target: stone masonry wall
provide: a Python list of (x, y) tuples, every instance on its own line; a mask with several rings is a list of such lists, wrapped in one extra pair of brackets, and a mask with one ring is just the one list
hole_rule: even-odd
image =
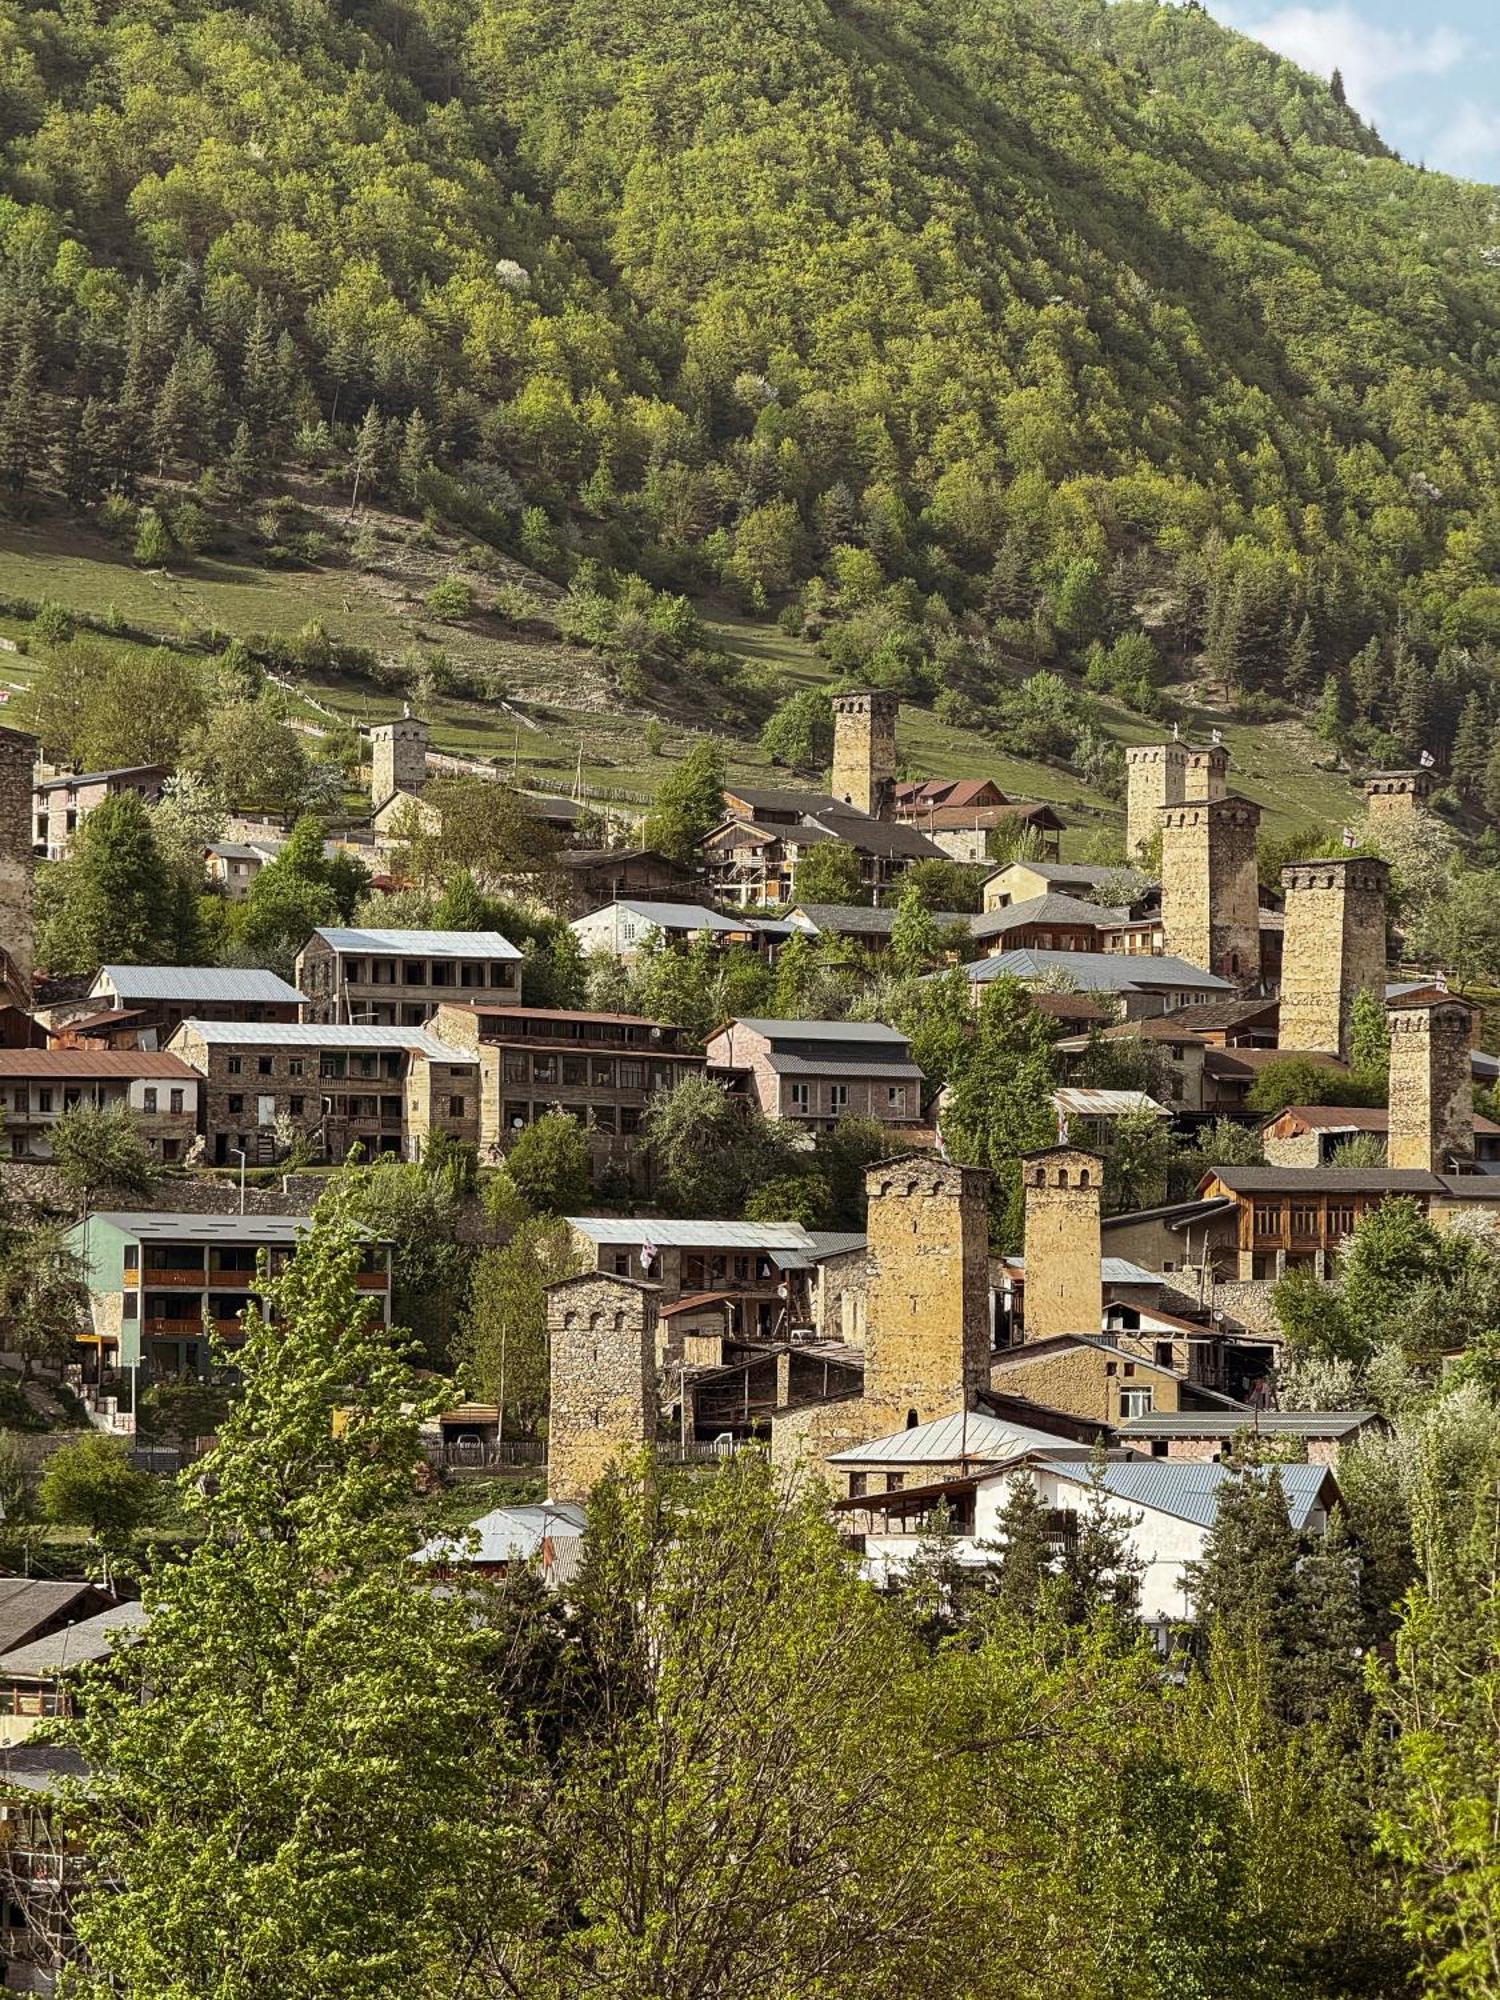
[(427, 780), (428, 728), (423, 721), (408, 717), (396, 722), (376, 727), (371, 732), (371, 797), (376, 805), (382, 804), (398, 791), (413, 793), (421, 791)]
[(32, 907), (33, 859), (33, 765), (37, 747), (36, 739), (20, 731), (0, 727), (0, 946), (10, 958), (17, 974), (29, 989), (33, 968), (33, 916)]
[(1186, 747), (1176, 743), (1127, 746), (1127, 855), (1132, 858), (1149, 850), (1160, 827), (1160, 808), (1182, 802), (1186, 795)]
[(1220, 745), (1212, 745), (1191, 750), (1187, 753), (1183, 797), (1187, 802), (1222, 798), (1226, 793), (1229, 752)]
[(870, 1284), (866, 1331), (865, 1404), (869, 1438), (903, 1426), (914, 1409), (918, 1422), (953, 1413), (987, 1385), (990, 1347), (987, 1174), (919, 1156), (873, 1166), (867, 1177)]
[(1298, 861), (1282, 869), (1281, 879), (1286, 901), (1278, 1043), (1287, 1050), (1326, 1053), (1347, 1060), (1350, 1051), (1353, 1008), (1359, 992), (1383, 993), (1386, 968), (1386, 907), (1389, 866), (1375, 857)]
[(1024, 1325), (1027, 1340), (1039, 1340), (1061, 1332), (1095, 1335), (1100, 1331), (1102, 1295), (1100, 1277), (1102, 1159), (1080, 1150), (1053, 1149), (1022, 1161), (1025, 1208), (1025, 1251)]
[(899, 700), (893, 691), (881, 689), (836, 695), (833, 699), (835, 738), (831, 783), (832, 795), (877, 818), (888, 818), (891, 813), (897, 764), (896, 730)]
[(1448, 1001), (1389, 1009), (1390, 1043), (1388, 1164), (1395, 1168), (1444, 1172), (1452, 1159), (1472, 1160), (1474, 1148), (1470, 1013), (1462, 1002)]
[(582, 1502), (613, 1463), (656, 1439), (658, 1412), (656, 1357), (657, 1287), (602, 1273), (589, 1273), (548, 1287), (547, 1310), (551, 1359), (547, 1491), (550, 1500)]
[(1251, 802), (1232, 797), (1162, 808), (1159, 816), (1162, 833), (1162, 924), (1166, 951), (1249, 989), (1258, 984), (1260, 967), (1259, 908), (1256, 838), (1261, 809)]

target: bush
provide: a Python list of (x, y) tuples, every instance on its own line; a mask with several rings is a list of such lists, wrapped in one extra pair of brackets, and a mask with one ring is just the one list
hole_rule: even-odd
[(424, 601), (425, 607), (432, 615), (446, 622), (458, 621), (470, 616), (474, 607), (473, 592), (462, 579), (450, 576), (442, 580), (429, 591)]

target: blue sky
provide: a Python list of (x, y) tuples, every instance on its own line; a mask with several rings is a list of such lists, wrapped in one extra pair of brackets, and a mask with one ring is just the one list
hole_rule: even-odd
[(1341, 69), (1348, 99), (1404, 157), (1467, 178), (1500, 184), (1500, 0), (1207, 0), (1209, 11), (1221, 21), (1264, 42), (1311, 71), (1326, 77), (1335, 66)]

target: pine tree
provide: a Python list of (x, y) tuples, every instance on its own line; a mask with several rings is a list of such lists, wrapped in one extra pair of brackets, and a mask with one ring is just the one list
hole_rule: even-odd
[(1341, 1710), (1346, 1716), (1357, 1713), (1363, 1678), (1363, 1657), (1372, 1639), (1361, 1601), (1360, 1565), (1341, 1507), (1334, 1507), (1325, 1535), (1311, 1539), (1297, 1569), (1289, 1660), (1286, 1681), (1288, 1703), (1293, 1720), (1325, 1721)]
[(1408, 762), (1415, 763), (1426, 746), (1430, 727), (1430, 689), (1426, 669), (1411, 648), (1403, 643), (1399, 646), (1393, 679), (1393, 726)]
[(1079, 1622), (1089, 1622), (1103, 1611), (1128, 1621), (1137, 1615), (1145, 1561), (1132, 1549), (1132, 1531), (1142, 1516), (1123, 1516), (1113, 1507), (1105, 1481), (1107, 1461), (1102, 1446), (1095, 1451), (1090, 1468), (1089, 1497), (1066, 1550), (1064, 1564), (1070, 1613)]
[(1483, 797), (1491, 737), (1491, 727), (1486, 700), (1478, 689), (1469, 694), (1464, 704), (1454, 738), (1451, 756), (1451, 770), (1455, 787), (1466, 802), (1475, 803)]
[(232, 491), (241, 496), (248, 496), (254, 492), (260, 473), (260, 456), (248, 420), (242, 419), (236, 428), (229, 453), (225, 462), (225, 479)]
[(423, 480), (432, 458), (432, 440), (430, 428), (421, 410), (417, 408), (407, 418), (404, 429), (398, 467), (401, 489), (408, 501), (414, 504), (419, 502)]
[(1012, 1477), (1008, 1499), (997, 1519), (997, 1541), (992, 1545), (999, 1553), (999, 1573), (996, 1595), (999, 1605), (1015, 1614), (1033, 1618), (1042, 1609), (1056, 1575), (1057, 1551), (1051, 1524), (1051, 1511), (1039, 1497), (1033, 1473), (1024, 1467)]
[(270, 430), (279, 400), (275, 330), (272, 317), (263, 294), (258, 294), (254, 313), (246, 333), (239, 386), (239, 399), (244, 418), (254, 438), (265, 438)]
[(18, 497), (34, 485), (43, 455), (43, 437), (39, 401), (40, 368), (35, 348), (29, 342), (20, 349), (11, 381), (0, 408), (0, 488)]
[(1286, 680), (1289, 693), (1298, 703), (1305, 704), (1311, 701), (1319, 686), (1316, 637), (1311, 617), (1305, 613), (1289, 647), (1286, 666)]
[(1389, 683), (1388, 671), (1380, 641), (1372, 638), (1355, 656), (1348, 668), (1348, 682), (1355, 718), (1364, 722), (1379, 722), (1386, 712)]
[(1316, 732), (1325, 742), (1336, 743), (1342, 735), (1347, 717), (1347, 710), (1343, 677), (1335, 670), (1325, 677), (1315, 723)]
[(357, 511), (362, 486), (371, 491), (378, 489), (385, 450), (385, 429), (377, 406), (372, 402), (366, 412), (357, 435), (351, 459), (352, 482), (349, 513)]
[(1485, 768), (1482, 796), (1483, 807), (1488, 817), (1500, 825), (1500, 730), (1493, 730), (1491, 734), (1491, 745)]
[(1199, 1625), (1206, 1628), (1218, 1623), (1235, 1632), (1255, 1638), (1273, 1658), (1285, 1657), (1295, 1624), (1298, 1539), (1292, 1529), (1279, 1471), (1272, 1467), (1269, 1472), (1246, 1470), (1221, 1484), (1213, 1527), (1206, 1534), (1201, 1559), (1186, 1568), (1185, 1580)]

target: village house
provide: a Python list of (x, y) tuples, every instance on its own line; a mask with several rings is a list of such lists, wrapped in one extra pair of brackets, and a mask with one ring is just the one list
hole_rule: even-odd
[(262, 969), (231, 967), (134, 966), (107, 964), (96, 974), (84, 998), (38, 1010), (49, 1028), (54, 1045), (161, 1048), (182, 1021), (190, 1017), (220, 1021), (296, 1023), (300, 1016), (302, 995), (278, 975)]
[[(241, 1314), (263, 1298), (263, 1270), (274, 1276), (283, 1270), (310, 1221), (303, 1215), (190, 1214), (161, 1211), (93, 1213), (67, 1231), (68, 1246), (83, 1266), (91, 1300), (91, 1330), (80, 1337), (86, 1383), (96, 1392), (123, 1374), (144, 1371), (145, 1379), (207, 1378), (213, 1370), (211, 1339), (234, 1341), (243, 1334)], [(389, 1323), (390, 1249), (370, 1238), (361, 1260), (357, 1283), (382, 1321)], [(126, 1411), (133, 1429), (133, 1406), (126, 1391)]]
[(146, 765), (83, 773), (63, 773), (36, 781), (33, 791), (34, 845), (36, 856), (50, 860), (64, 859), (70, 850), (73, 838), (84, 819), (107, 799), (133, 794), (149, 805), (158, 802), (172, 773), (169, 766)]
[(790, 932), (788, 925), (770, 925), (748, 916), (731, 918), (701, 903), (628, 898), (615, 901), (572, 921), (571, 928), (585, 952), (599, 952), (627, 963), (635, 960), (653, 939), (673, 948), (690, 947), (699, 937), (708, 936), (719, 946), (741, 945), (771, 954)]
[(418, 1160), (429, 1137), (438, 1130), (463, 1143), (476, 1144), (480, 1128), (478, 1056), (450, 1045), (425, 1029), (350, 1025), (221, 1023), (188, 1019), (172, 1038), (171, 1051), (203, 1079), (201, 1124), (208, 1162), (221, 1166), (243, 1156), (250, 1164), (273, 1164), (299, 1139), (311, 1158), (336, 1165), (357, 1145), (366, 1158), (386, 1154)]
[(652, 1097), (672, 1090), (686, 1077), (703, 1075), (707, 1058), (689, 1046), (686, 1032), (677, 1026), (627, 1014), (448, 1004), (439, 1007), (430, 1026), (435, 1037), (477, 1060), (479, 1077), (478, 1142), (483, 1159), (496, 1160), (521, 1132), (554, 1109), (571, 1113), (586, 1129), (597, 1164), (606, 1159), (627, 1159), (640, 1152), (637, 1134)]
[(303, 1018), (312, 1022), (411, 1027), (425, 1025), (442, 1002), (472, 998), (494, 1005), (519, 1004), (521, 997), (520, 950), (497, 932), (326, 928), (316, 929), (296, 957), (295, 978), (305, 997)]
[[(1054, 1447), (1028, 1451), (1002, 1466), (973, 1465), (963, 1476), (932, 1481), (925, 1486), (847, 1499), (835, 1504), (858, 1535), (867, 1575), (881, 1583), (899, 1575), (921, 1545), (928, 1517), (940, 1506), (946, 1507), (955, 1537), (954, 1558), (977, 1566), (993, 1560), (993, 1548), (1004, 1538), (1000, 1520), (1019, 1480), (1028, 1479), (1048, 1512), (1059, 1553), (1077, 1535), (1082, 1517), (1098, 1495), (1141, 1569), (1139, 1614), (1147, 1623), (1167, 1625), (1189, 1619), (1193, 1608), (1187, 1585), (1189, 1566), (1201, 1560), (1223, 1491), (1241, 1474), (1220, 1462), (1156, 1461), (1125, 1451), (1110, 1451), (1101, 1463), (1084, 1449)], [(1293, 1531), (1316, 1536), (1323, 1534), (1339, 1495), (1333, 1473), (1324, 1465), (1288, 1464), (1279, 1469)]]
[(955, 861), (969, 865), (987, 860), (993, 833), (1024, 834), (1041, 860), (1057, 859), (1064, 822), (1050, 803), (1009, 799), (991, 779), (936, 779), (895, 783), (893, 813), (896, 820), (917, 826)]
[(1422, 1168), (1333, 1168), (1266, 1165), (1216, 1168), (1205, 1176), (1199, 1191), (1209, 1201), (1227, 1197), (1235, 1206), (1239, 1279), (1276, 1279), (1291, 1269), (1305, 1269), (1325, 1278), (1333, 1275), (1335, 1254), (1366, 1214), (1394, 1196), (1409, 1197), (1440, 1228), (1460, 1214), (1500, 1214), (1500, 1175), (1480, 1173), (1438, 1174)]
[[(1374, 1140), (1384, 1150), (1389, 1130), (1389, 1112), (1383, 1107), (1324, 1105), (1291, 1105), (1267, 1120), (1261, 1129), (1263, 1151), (1268, 1165), (1325, 1166), (1336, 1164), (1340, 1148), (1352, 1140)], [(1500, 1125), (1476, 1115), (1473, 1122), (1475, 1164), (1500, 1166)]]
[(241, 902), (247, 899), (254, 881), (264, 867), (276, 858), (276, 845), (233, 841), (225, 839), (208, 843), (203, 850), (204, 869), (209, 881), (230, 902)]
[(893, 1028), (871, 1023), (780, 1020), (743, 1018), (726, 1023), (707, 1043), (709, 1070), (748, 1070), (755, 1095), (766, 1117), (791, 1121), (815, 1129), (831, 1130), (845, 1115), (873, 1118), (890, 1127), (920, 1127), (923, 1122), (924, 1074), (912, 1060), (909, 1038)]
[(1206, 1462), (1228, 1459), (1242, 1438), (1254, 1446), (1264, 1441), (1280, 1454), (1292, 1450), (1307, 1465), (1336, 1466), (1342, 1451), (1374, 1433), (1390, 1428), (1376, 1410), (1324, 1411), (1254, 1409), (1248, 1412), (1190, 1411), (1151, 1414), (1133, 1419), (1119, 1426), (1119, 1443), (1157, 1458)]
[(1105, 936), (1128, 920), (1128, 911), (1090, 903), (1062, 892), (1050, 891), (1021, 902), (1010, 902), (970, 918), (970, 935), (992, 953), (1021, 948), (1032, 948), (1073, 953), (1096, 953), (1106, 949)]
[(555, 856), (554, 866), (561, 876), (558, 905), (567, 916), (580, 915), (623, 898), (672, 901), (693, 900), (699, 881), (698, 871), (653, 849), (637, 848), (569, 849)]
[[(899, 905), (875, 906), (798, 903), (787, 913), (790, 924), (810, 937), (839, 938), (875, 954), (887, 950), (900, 913)], [(931, 920), (957, 957), (967, 955), (965, 948), (973, 919), (968, 912), (932, 911)]]
[[(596, 1272), (651, 1283), (657, 1296), (659, 1313), (686, 1298), (723, 1300), (732, 1307), (731, 1328), (739, 1336), (767, 1340), (783, 1338), (795, 1327), (812, 1328), (812, 1272), (819, 1249), (818, 1236), (797, 1224), (667, 1218), (568, 1217), (575, 1244)], [(679, 1342), (687, 1328), (668, 1329)]]
[(794, 823), (732, 817), (707, 837), (701, 851), (710, 884), (720, 902), (747, 907), (781, 906), (797, 900), (799, 866), (808, 852), (831, 843), (842, 845), (858, 857), (863, 885), (873, 902), (894, 884), (913, 860), (950, 859), (929, 836), (909, 824), (871, 818), (841, 804), (812, 817), (810, 813)]
[(12, 1160), (44, 1162), (52, 1158), (52, 1133), (60, 1117), (82, 1106), (108, 1112), (122, 1106), (132, 1114), (138, 1135), (160, 1163), (171, 1164), (187, 1158), (196, 1138), (201, 1078), (174, 1054), (151, 1050), (55, 1049), (0, 1049), (0, 1108), (6, 1153)]
[(963, 969), (973, 989), (975, 1006), (981, 1003), (985, 986), (996, 978), (1012, 978), (1027, 986), (1066, 980), (1081, 992), (1115, 1001), (1129, 1020), (1165, 1014), (1195, 999), (1232, 991), (1231, 982), (1173, 955), (1138, 957), (1117, 953), (1023, 949), (1009, 949), (973, 962)]
[(986, 877), (982, 887), (983, 910), (990, 912), (1055, 893), (1081, 898), (1084, 892), (1098, 889), (1119, 879), (1122, 873), (1121, 868), (1079, 863), (1028, 859), (1012, 859), (1000, 864)]
[(49, 1621), (44, 1630), (0, 1652), (0, 1743), (8, 1747), (28, 1741), (44, 1722), (74, 1713), (72, 1678), (79, 1668), (108, 1657), (118, 1643), (132, 1644), (146, 1624), (146, 1615), (139, 1601), (114, 1599), (93, 1587), (58, 1584), (51, 1589), (67, 1592), (77, 1599), (66, 1622)]

